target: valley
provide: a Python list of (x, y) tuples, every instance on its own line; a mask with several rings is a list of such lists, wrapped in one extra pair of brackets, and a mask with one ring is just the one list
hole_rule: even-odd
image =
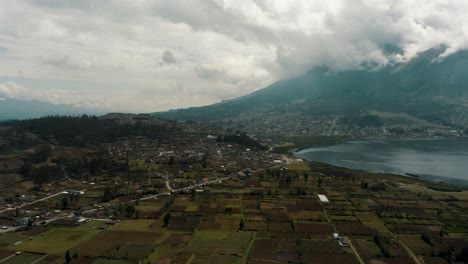
[[(268, 143), (254, 140), (246, 135), (220, 130), (201, 124), (181, 124), (140, 115), (113, 114), (101, 117), (55, 117), (4, 123), (2, 133), (0, 192), (0, 262), (5, 263), (63, 263), (68, 257), (71, 263), (310, 263), (329, 261), (340, 263), (442, 263), (448, 261), (462, 263), (467, 260), (468, 232), (466, 208), (468, 201), (468, 189), (464, 187), (425, 182), (415, 178), (352, 170), (295, 158), (288, 154), (271, 154)], [(74, 125), (76, 130), (62, 130)]]

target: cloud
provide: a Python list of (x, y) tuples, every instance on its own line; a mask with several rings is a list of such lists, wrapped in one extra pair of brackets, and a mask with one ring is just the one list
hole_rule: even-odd
[(174, 55), (170, 50), (165, 50), (163, 54), (162, 59), (166, 64), (175, 64), (177, 63), (177, 59)]
[(0, 84), (0, 96), (2, 96), (8, 98), (26, 100), (32, 100), (38, 96), (38, 94), (36, 94), (32, 91), (27, 89), (12, 82), (8, 82)]
[[(5, 77), (24, 78), (32, 80), (27, 86), (31, 95), (21, 94), (19, 88), (14, 95), (57, 102), (104, 105), (118, 111), (149, 111), (208, 104), (246, 94), (263, 87), (279, 79), (293, 77), (304, 73), (314, 66), (325, 64), (336, 70), (352, 69), (367, 65), (379, 66), (407, 61), (420, 52), (441, 44), (448, 47), (442, 58), (458, 50), (468, 48), (468, 5), (465, 1), (425, 0), (404, 1), (346, 0), (312, 1), (254, 0), (250, 1), (216, 0), (127, 1), (123, 0), (17, 0), (0, 2), (0, 73)], [(34, 80), (60, 80), (70, 85), (58, 86), (52, 82), (45, 88), (34, 84)], [(71, 88), (78, 81), (90, 83), (90, 87)], [(100, 87), (113, 85), (126, 88), (111, 90)], [(388, 50), (389, 45), (397, 48)]]
[(195, 72), (199, 78), (206, 79), (216, 79), (219, 77), (220, 77), (225, 74), (224, 70), (220, 70), (212, 68), (210, 68), (202, 66), (198, 66), (195, 68)]
[(101, 101), (103, 96), (96, 96), (96, 93), (90, 93), (90, 91), (68, 91), (65, 89), (33, 89), (24, 87), (13, 82), (6, 82), (4, 83), (0, 83), (0, 95), (1, 97), (27, 101), (34, 100), (38, 100), (55, 104), (65, 104), (82, 107), (90, 109), (96, 109), (103, 108)]

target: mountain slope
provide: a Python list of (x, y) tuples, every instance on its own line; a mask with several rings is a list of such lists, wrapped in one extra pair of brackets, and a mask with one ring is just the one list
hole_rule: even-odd
[(353, 70), (334, 73), (330, 71), (325, 67), (319, 67), (312, 70), (305, 75), (297, 78), (279, 81), (267, 87), (246, 96), (208, 106), (176, 110), (154, 114), (161, 117), (178, 120), (198, 120), (207, 121), (234, 118), (240, 115), (283, 113), (298, 113), (302, 115), (339, 115), (369, 111), (378, 111), (398, 113), (405, 113), (420, 118), (432, 120), (442, 120), (457, 115), (465, 116), (468, 109), (468, 75), (466, 71), (468, 67), (468, 51), (460, 51), (439, 61), (439, 56), (446, 49), (442, 47), (428, 50), (406, 63), (393, 66), (389, 66), (379, 70)]
[(36, 100), (29, 101), (25, 100), (20, 100), (5, 98), (0, 101), (0, 120), (14, 119), (18, 119), (35, 118), (44, 116), (49, 115), (66, 115), (89, 114), (93, 112), (91, 111), (82, 109), (70, 106), (64, 105), (57, 105), (44, 102)]

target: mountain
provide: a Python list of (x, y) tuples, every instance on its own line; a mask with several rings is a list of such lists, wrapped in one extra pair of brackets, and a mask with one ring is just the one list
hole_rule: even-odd
[(468, 128), (468, 75), (466, 71), (468, 67), (468, 50), (459, 51), (440, 60), (438, 56), (445, 51), (445, 47), (438, 47), (423, 52), (408, 62), (384, 67), (378, 70), (363, 66), (364, 69), (335, 72), (324, 66), (314, 68), (304, 75), (296, 78), (279, 81), (265, 88), (248, 95), (235, 99), (207, 106), (175, 110), (154, 114), (160, 117), (177, 120), (185, 120), (208, 121), (245, 118), (251, 116), (258, 117), (262, 115), (269, 116), (288, 114), (305, 117), (316, 116), (346, 116), (367, 113), (376, 113), (382, 117), (386, 113), (394, 113), (422, 121)]
[(20, 119), (35, 118), (44, 116), (49, 115), (71, 115), (88, 114), (92, 114), (93, 112), (89, 110), (81, 109), (76, 107), (65, 105), (57, 105), (41, 101), (35, 100), (20, 100), (7, 98), (3, 98), (0, 102), (0, 120), (16, 119)]

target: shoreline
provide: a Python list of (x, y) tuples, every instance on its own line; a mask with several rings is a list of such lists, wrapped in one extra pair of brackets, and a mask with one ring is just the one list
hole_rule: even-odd
[[(423, 150), (416, 148), (409, 148), (409, 159), (405, 159), (405, 151), (399, 151), (400, 145), (389, 147), (389, 151), (393, 156), (384, 152), (381, 157), (377, 150), (375, 155), (372, 152), (372, 147), (358, 147), (348, 151), (340, 152), (341, 145), (345, 145), (343, 148), (349, 147), (352, 142), (372, 143), (401, 142), (409, 141), (414, 142), (426, 142), (443, 140), (449, 142), (453, 140), (467, 140), (467, 137), (445, 138), (410, 138), (388, 139), (353, 139), (337, 144), (304, 148), (300, 150), (295, 150), (291, 155), (296, 158), (300, 158), (308, 162), (315, 162), (327, 164), (331, 166), (353, 170), (358, 170), (373, 173), (377, 173), (402, 176), (403, 177), (421, 180), (430, 183), (443, 184), (453, 186), (460, 186), (468, 187), (468, 178), (463, 178), (467, 174), (460, 173), (460, 160), (465, 156), (464, 152), (453, 157), (454, 166), (447, 165), (448, 167), (441, 166), (442, 170), (439, 170), (439, 174), (435, 174), (439, 168), (437, 165), (433, 165), (434, 161), (425, 157), (433, 154), (435, 159), (443, 157), (446, 160), (451, 158), (450, 153), (444, 153), (448, 150), (442, 149), (440, 152), (442, 156), (437, 156), (439, 152), (424, 153)], [(313, 156), (321, 156), (321, 154), (312, 154), (313, 157), (307, 157), (307, 152), (313, 152), (314, 148), (320, 153), (321, 149), (327, 158), (315, 159)], [(327, 148), (339, 146), (332, 151), (328, 151)], [(444, 147), (451, 151), (450, 145)], [(334, 157), (334, 152), (339, 153)], [(379, 158), (373, 159), (374, 155)], [(445, 175), (456, 175), (451, 177)], [(401, 157), (399, 152), (403, 153)], [(336, 162), (332, 161), (336, 158)], [(414, 165), (410, 164), (414, 161)], [(457, 149), (454, 150), (456, 154)]]
[[(425, 187), (434, 191), (443, 192), (468, 192), (468, 184), (463, 185), (450, 183), (449, 182), (433, 181), (425, 179), (422, 177), (413, 177), (401, 174), (391, 173), (377, 172), (360, 169), (356, 169), (348, 168), (327, 163), (318, 161), (313, 161), (305, 160), (305, 162), (312, 166), (316, 165), (336, 170), (346, 171), (352, 174), (356, 174), (357, 173), (361, 174), (363, 173), (373, 175), (377, 177), (386, 177), (394, 179), (396, 181), (403, 179), (406, 181), (409, 181), (413, 183), (418, 183), (424, 185)], [(372, 178), (368, 178), (371, 180)]]

